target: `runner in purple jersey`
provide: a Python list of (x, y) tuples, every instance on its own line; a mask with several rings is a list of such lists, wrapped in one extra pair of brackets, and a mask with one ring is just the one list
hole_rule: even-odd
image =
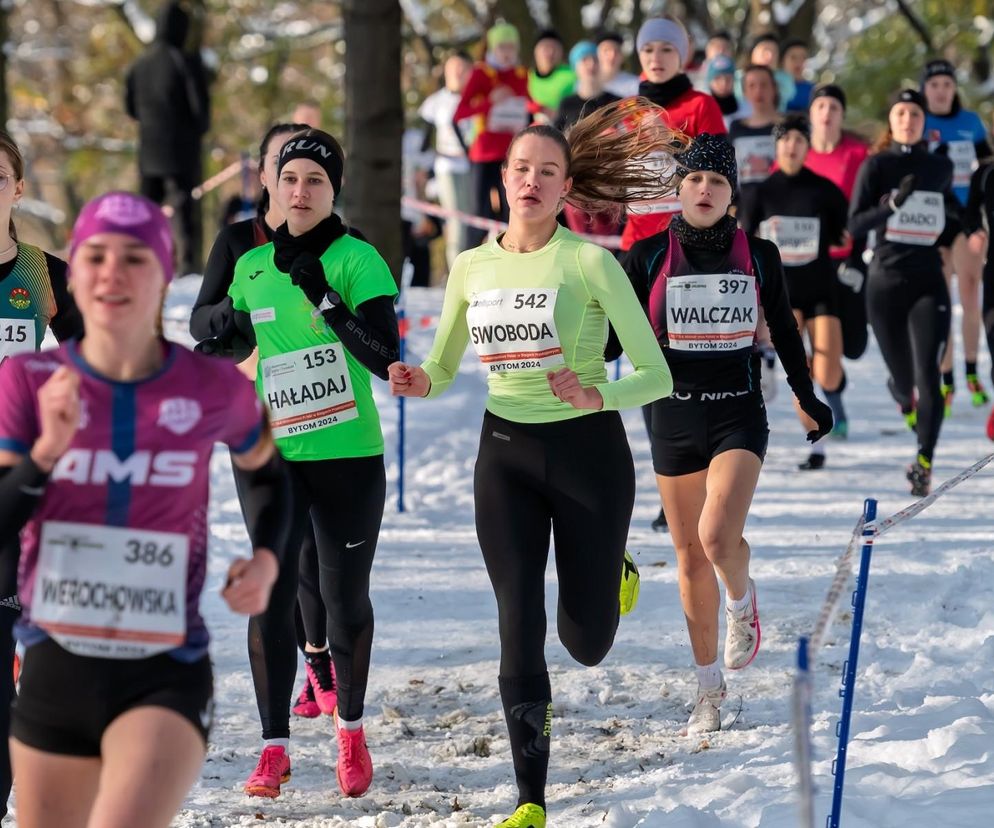
[(19, 595), (24, 611), (18, 633), (26, 647), (20, 694), (13, 711), (11, 742), (21, 826), (168, 826), (200, 771), (212, 714), (212, 681), (207, 632), (198, 609), (206, 568), (209, 463), (215, 441), (229, 444), (238, 467), (251, 471), (246, 516), (255, 555), (232, 562), (223, 596), (233, 611), (251, 615), (263, 611), (276, 576), (287, 516), (270, 433), (253, 388), (230, 363), (193, 353), (160, 337), (160, 309), (172, 271), (172, 240), (162, 211), (147, 199), (127, 193), (108, 193), (85, 206), (74, 228), (70, 259), (70, 285), (84, 320), (86, 336), (51, 353), (13, 356), (0, 369), (0, 543), (20, 532)]

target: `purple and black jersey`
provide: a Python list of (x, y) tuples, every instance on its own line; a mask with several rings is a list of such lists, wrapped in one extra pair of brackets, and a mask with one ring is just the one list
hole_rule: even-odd
[[(196, 354), (176, 344), (164, 342), (164, 365), (155, 375), (137, 382), (115, 382), (98, 375), (83, 360), (74, 341), (55, 351), (11, 357), (0, 368), (0, 448), (26, 454), (40, 434), (37, 389), (63, 364), (80, 373), (80, 425), (66, 454), (57, 462), (37, 509), (22, 530), (18, 590), (23, 613), (18, 635), (28, 646), (44, 637), (34, 602), (43, 594), (47, 609), (65, 610), (77, 634), (97, 629), (122, 640), (136, 634), (126, 622), (119, 631), (114, 620), (103, 622), (115, 614), (180, 615), (168, 623), (168, 632), (143, 634), (181, 660), (194, 660), (205, 653), (209, 637), (198, 607), (206, 572), (208, 496), (210, 460), (215, 442), (225, 443), (237, 454), (251, 449), (260, 437), (264, 416), (253, 386), (231, 363)], [(98, 546), (86, 541), (91, 536), (118, 544), (145, 575), (130, 583), (113, 577), (117, 564), (99, 560)], [(44, 592), (37, 584), (40, 551), (54, 547), (58, 555), (43, 558)], [(171, 596), (156, 590), (172, 578), (180, 586)], [(71, 563), (74, 555), (91, 554), (86, 566)], [(172, 567), (181, 550), (186, 563)], [(59, 561), (67, 561), (63, 578)], [(85, 626), (99, 618), (98, 626)]]

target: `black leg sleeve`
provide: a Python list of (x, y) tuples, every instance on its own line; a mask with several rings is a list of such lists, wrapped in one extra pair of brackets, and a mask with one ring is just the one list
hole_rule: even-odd
[(382, 456), (293, 463), (292, 468), (309, 497), (317, 549), (321, 593), (328, 616), (328, 638), (337, 680), (339, 716), (353, 722), (362, 716), (370, 662), (374, 623), (373, 610), (369, 595), (369, 579), (383, 514), (386, 482)]
[(20, 614), (17, 604), (17, 567), (19, 556), (17, 541), (13, 541), (0, 557), (0, 632), (0, 734), (4, 742), (0, 750), (0, 818), (7, 813), (7, 803), (12, 785), (12, 776), (8, 742), (10, 723), (10, 709), (16, 694), (13, 677), (13, 662), (15, 647), (13, 628)]
[(985, 265), (983, 276), (983, 284), (982, 315), (991, 362), (991, 380), (994, 385), (994, 262)]
[(320, 589), (320, 570), (313, 526), (309, 523), (300, 549), (299, 568), (299, 582), (297, 595), (300, 630), (303, 634), (303, 641), (321, 649), (327, 643), (327, 617)]
[(500, 693), (512, 751), (512, 758), (519, 794), (518, 805), (533, 803), (545, 808), (545, 792), (550, 752), (552, 717), (551, 689), (548, 672), (533, 676), (517, 677), (499, 677)]
[[(297, 665), (295, 615), (298, 581), (298, 555), (290, 553), (284, 557), (266, 610), (261, 614), (250, 618), (248, 625), (248, 652), (256, 697), (264, 739), (289, 737), (290, 705)], [(298, 549), (307, 523), (307, 504), (295, 486), (293, 492), (293, 529), (289, 534), (288, 549)]]
[(920, 454), (931, 462), (941, 429), (944, 416), (944, 405), (941, 389), (941, 379), (940, 364), (949, 334), (951, 318), (950, 302), (943, 282), (941, 291), (937, 289), (919, 297), (911, 307), (906, 323), (911, 341), (915, 380), (918, 393), (918, 416), (916, 428)]

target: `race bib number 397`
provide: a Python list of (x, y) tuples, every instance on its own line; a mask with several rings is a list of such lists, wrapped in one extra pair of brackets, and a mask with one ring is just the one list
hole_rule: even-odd
[(668, 277), (666, 287), (666, 316), (669, 347), (681, 351), (704, 352), (732, 351), (752, 346), (757, 328), (757, 296), (754, 276), (743, 274), (697, 274)]
[(467, 315), (471, 340), (476, 353), (491, 372), (510, 372), (563, 365), (562, 350), (555, 324), (554, 317), (557, 290), (508, 288), (479, 292), (473, 295)]
[(186, 633), (186, 591), (188, 560), (188, 541), (186, 535), (137, 529), (109, 527), (77, 523), (49, 521), (43, 524), (31, 608), (31, 621), (44, 629), (64, 648), (78, 655), (108, 658), (142, 658), (183, 645)]

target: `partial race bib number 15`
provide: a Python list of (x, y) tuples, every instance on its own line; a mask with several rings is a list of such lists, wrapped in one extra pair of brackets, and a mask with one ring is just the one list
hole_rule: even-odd
[(31, 620), (51, 635), (64, 648), (78, 655), (107, 658), (137, 659), (182, 646), (186, 636), (186, 593), (189, 550), (187, 537), (181, 534), (47, 520), (42, 527), (31, 609)]
[(562, 350), (554, 318), (557, 289), (522, 289), (508, 288), (478, 292), (473, 295), (466, 313), (472, 344), (481, 361), (489, 367), (490, 372), (509, 372), (558, 366), (563, 364)]
[(37, 340), (35, 322), (30, 319), (12, 319), (0, 317), (0, 364), (8, 357), (21, 353), (27, 353), (37, 350)]

